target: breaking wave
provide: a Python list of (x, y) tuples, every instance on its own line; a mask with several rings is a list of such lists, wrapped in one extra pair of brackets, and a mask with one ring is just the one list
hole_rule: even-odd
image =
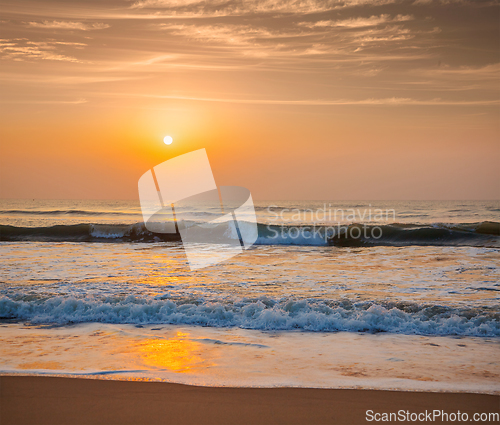
[[(481, 222), (476, 223), (447, 224), (437, 223), (431, 225), (409, 224), (400, 224), (368, 225), (352, 224), (348, 226), (306, 225), (295, 226), (258, 224), (258, 234), (257, 245), (283, 245), (352, 246), (356, 247), (383, 246), (469, 246), (500, 248), (500, 222)], [(19, 227), (7, 225), (0, 225), (0, 241), (94, 242), (147, 242), (180, 241), (180, 234), (154, 233), (146, 229), (143, 223), (129, 224), (90, 224), (58, 225), (46, 227)], [(239, 223), (241, 228), (246, 223)]]
[(426, 335), (447, 335), (491, 337), (500, 335), (500, 310), (491, 308), (461, 308), (403, 302), (375, 302), (371, 301), (355, 302), (348, 300), (335, 301), (312, 299), (273, 299), (267, 298), (212, 301), (187, 299), (169, 299), (168, 294), (151, 298), (141, 298), (133, 296), (88, 297), (80, 298), (59, 296), (42, 299), (34, 299), (30, 296), (11, 298), (4, 296), (0, 299), (0, 319), (25, 320), (35, 324), (55, 324), (64, 325), (73, 323), (94, 322), (136, 324), (180, 324), (216, 327), (235, 327), (260, 330), (291, 330), (331, 332), (341, 331), (360, 332), (383, 332)]

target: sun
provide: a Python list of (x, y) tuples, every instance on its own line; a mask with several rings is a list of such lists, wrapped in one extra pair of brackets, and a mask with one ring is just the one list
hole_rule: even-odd
[(167, 135), (168, 136), (165, 136), (163, 140), (166, 145), (168, 145), (172, 144), (173, 140), (173, 138), (172, 137)]

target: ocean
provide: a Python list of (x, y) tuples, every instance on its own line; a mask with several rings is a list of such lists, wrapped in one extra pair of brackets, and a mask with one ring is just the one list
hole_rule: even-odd
[(48, 200), (1, 200), (0, 205), (0, 373), (42, 374), (123, 379), (142, 379), (219, 386), (288, 386), (334, 388), (366, 388), (500, 393), (500, 201), (362, 201), (277, 201), (255, 202), (259, 236), (254, 246), (221, 263), (191, 272), (181, 241), (176, 235), (152, 233), (143, 224), (139, 202), (130, 201)]

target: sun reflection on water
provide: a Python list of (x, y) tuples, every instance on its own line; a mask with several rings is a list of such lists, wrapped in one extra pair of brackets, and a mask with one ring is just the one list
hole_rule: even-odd
[(140, 353), (143, 361), (147, 365), (180, 373), (186, 373), (196, 369), (211, 366), (212, 363), (208, 364), (206, 358), (202, 359), (202, 347), (200, 343), (187, 338), (190, 334), (178, 331), (176, 337), (168, 339), (147, 339), (140, 344)]

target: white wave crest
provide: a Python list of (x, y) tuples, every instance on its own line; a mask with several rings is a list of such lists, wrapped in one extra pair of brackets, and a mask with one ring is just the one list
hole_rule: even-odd
[(368, 303), (344, 305), (337, 303), (336, 305), (318, 300), (270, 300), (266, 298), (255, 300), (241, 300), (227, 303), (204, 301), (194, 302), (163, 299), (145, 299), (132, 296), (122, 297), (94, 298), (55, 297), (44, 300), (15, 300), (5, 296), (0, 299), (0, 317), (29, 321), (33, 323), (54, 323), (61, 324), (87, 322), (146, 324), (183, 324), (219, 327), (236, 327), (261, 330), (294, 330), (332, 332), (339, 331), (362, 332), (382, 332), (429, 335), (491, 336), (500, 336), (500, 324), (498, 313), (482, 312), (471, 314), (470, 310), (463, 310), (430, 306), (420, 306), (410, 312), (393, 306)]

